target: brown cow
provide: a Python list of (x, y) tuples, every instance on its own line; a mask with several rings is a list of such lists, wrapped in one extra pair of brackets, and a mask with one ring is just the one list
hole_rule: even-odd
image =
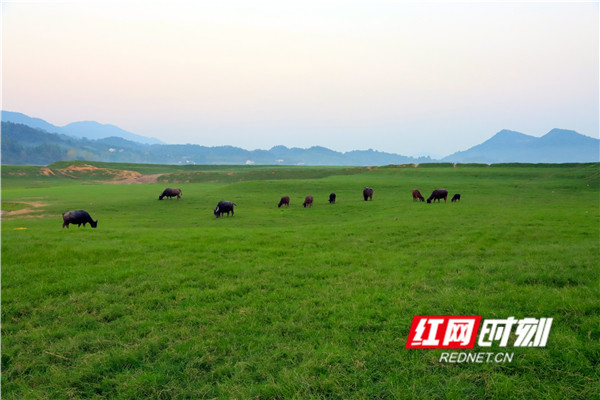
[(422, 203), (423, 202), (425, 201), (424, 197), (423, 197), (418, 189), (413, 189), (412, 191), (413, 201), (418, 201), (419, 199)]
[(305, 201), (304, 201), (303, 205), (305, 208), (308, 207), (312, 207), (313, 201), (314, 199), (312, 195), (309, 195), (305, 197)]
[(177, 199), (180, 199), (182, 195), (182, 190), (178, 188), (166, 188), (161, 194), (158, 199), (158, 200), (162, 200), (164, 197), (168, 197), (170, 199), (173, 197), (177, 197)]
[(282, 196), (278, 205), (278, 207), (282, 207), (280, 206), (284, 205), (288, 207), (289, 207), (290, 199), (290, 197), (288, 196)]

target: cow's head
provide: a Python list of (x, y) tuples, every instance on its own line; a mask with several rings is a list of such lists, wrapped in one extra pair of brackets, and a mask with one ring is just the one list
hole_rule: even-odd
[(90, 223), (90, 224), (92, 228), (96, 228), (98, 223), (98, 220), (94, 221), (92, 220)]
[(214, 215), (218, 218), (220, 216), (219, 213), (219, 208), (218, 205), (214, 211)]

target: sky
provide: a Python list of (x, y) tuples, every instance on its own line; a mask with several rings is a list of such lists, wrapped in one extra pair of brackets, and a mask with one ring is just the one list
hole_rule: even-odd
[(411, 156), (425, 155), (442, 156), (477, 145), (504, 128), (539, 137), (554, 128), (571, 129), (588, 136), (599, 138), (599, 2), (542, 2), (436, 1), (420, 2), (372, 0), (234, 1), (2, 1), (2, 110), (19, 112), (62, 126), (72, 122), (90, 120), (117, 126), (133, 133), (156, 138), (171, 144), (230, 145), (252, 150), (276, 146), (301, 147), (322, 146), (339, 151), (371, 149)]

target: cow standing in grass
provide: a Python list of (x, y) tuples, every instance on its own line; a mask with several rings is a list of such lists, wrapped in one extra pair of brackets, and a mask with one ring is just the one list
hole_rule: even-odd
[(329, 203), (331, 204), (335, 204), (336, 199), (336, 195), (335, 193), (331, 193), (329, 196)]
[(312, 195), (309, 195), (305, 197), (305, 201), (304, 201), (303, 205), (305, 208), (308, 207), (312, 207), (312, 206), (314, 199)]
[(373, 189), (370, 187), (365, 187), (363, 191), (363, 195), (364, 201), (371, 200), (372, 200), (373, 194)]
[(437, 189), (432, 192), (431, 196), (427, 199), (427, 203), (429, 204), (433, 201), (438, 200), (439, 203), (442, 198), (443, 198), (446, 203), (448, 192), (446, 189)]
[(178, 188), (166, 188), (159, 197), (158, 200), (162, 200), (165, 196), (171, 199), (173, 197), (177, 197), (177, 199), (180, 199), (182, 195), (182, 190)]
[(77, 224), (79, 228), (83, 224), (84, 228), (87, 222), (93, 228), (97, 227), (98, 220), (95, 221), (94, 222), (89, 213), (83, 210), (71, 210), (63, 213), (62, 215), (63, 219), (63, 223), (62, 228), (69, 228), (69, 224)]
[(233, 217), (234, 213), (234, 206), (238, 205), (234, 203), (229, 201), (220, 201), (214, 211), (214, 215), (218, 218), (223, 215), (221, 214), (227, 213), (228, 217), (230, 212)]
[(423, 202), (425, 201), (424, 197), (423, 197), (418, 189), (413, 189), (412, 191), (413, 201), (419, 201)]
[(289, 207), (290, 199), (290, 197), (288, 196), (282, 196), (278, 205), (278, 207), (282, 207), (280, 206), (284, 205), (288, 207)]
[(453, 202), (460, 201), (461, 197), (461, 195), (459, 194), (454, 194), (451, 200), (451, 202)]

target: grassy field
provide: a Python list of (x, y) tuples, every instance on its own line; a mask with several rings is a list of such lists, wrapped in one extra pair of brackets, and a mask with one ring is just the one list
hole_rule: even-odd
[[(600, 180), (598, 164), (550, 165), (433, 165), (362, 168), (207, 166), (189, 167), (92, 163), (99, 173), (58, 173), (72, 163), (50, 165), (51, 174), (38, 167), (2, 166), (2, 178), (2, 232), (2, 397), (6, 399), (179, 399), (216, 398), (233, 399), (388, 398), (411, 399), (593, 399), (600, 393), (600, 264), (599, 260)], [(486, 319), (514, 317), (555, 318), (546, 348), (491, 348), (515, 353), (512, 363), (440, 363), (441, 350), (404, 349), (414, 315), (479, 315)], [(461, 203), (413, 203), (410, 190), (418, 187), (425, 197), (439, 186), (463, 195)], [(98, 228), (62, 228), (62, 211), (85, 208), (98, 221)], [(166, 173), (156, 183), (124, 185), (111, 182), (119, 169), (146, 174)], [(212, 211), (219, 200), (231, 200), (237, 204), (234, 217), (214, 218)], [(167, 186), (182, 187), (183, 199), (157, 201), (158, 195)], [(373, 202), (362, 201), (362, 187), (374, 187)], [(276, 208), (280, 196), (291, 196), (290, 209)], [(306, 210), (301, 204), (307, 194), (315, 196), (315, 206)], [(337, 204), (327, 204), (329, 192), (337, 193)]]

